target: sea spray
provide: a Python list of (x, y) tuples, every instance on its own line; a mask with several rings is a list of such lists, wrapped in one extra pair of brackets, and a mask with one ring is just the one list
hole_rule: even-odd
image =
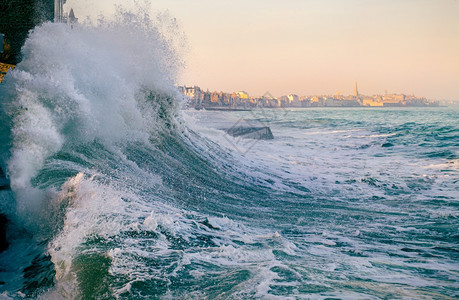
[[(3, 101), (3, 125), (12, 125), (9, 134), (10, 158), (4, 157), (12, 189), (17, 194), (32, 188), (30, 180), (35, 177), (44, 164), (46, 159), (59, 151), (64, 143), (82, 144), (97, 140), (107, 145), (114, 145), (130, 140), (147, 140), (162, 128), (164, 121), (157, 118), (174, 118), (177, 114), (173, 102), (166, 107), (158, 102), (174, 98), (174, 82), (181, 60), (177, 58), (170, 42), (145, 13), (140, 16), (119, 10), (115, 22), (102, 22), (96, 27), (81, 25), (72, 29), (64, 24), (45, 23), (32, 31), (23, 49), (24, 59), (8, 77), (2, 88), (8, 95)], [(30, 194), (17, 199), (20, 210), (26, 215), (37, 209)], [(3, 128), (2, 133), (8, 133), (8, 128)]]
[[(160, 139), (181, 125), (176, 97), (175, 79), (182, 64), (174, 43), (184, 36), (176, 34), (174, 21), (165, 14), (160, 14), (157, 21), (151, 19), (146, 10), (134, 13), (119, 8), (113, 21), (100, 21), (96, 26), (84, 24), (72, 27), (63, 24), (45, 23), (35, 28), (30, 34), (22, 50), (23, 59), (16, 69), (8, 74), (0, 89), (2, 97), (1, 132), (2, 142), (1, 165), (7, 172), (13, 194), (7, 197), (2, 196), (2, 210), (13, 220), (28, 231), (33, 238), (30, 242), (42, 244), (43, 241), (56, 239), (50, 246), (50, 253), (55, 264), (57, 282), (69, 274), (67, 265), (72, 256), (61, 259), (54, 246), (60, 238), (55, 236), (61, 230), (66, 231), (72, 209), (78, 182), (82, 181), (83, 173), (96, 174), (88, 165), (84, 166), (86, 150), (95, 144), (121, 155), (116, 163), (122, 163), (123, 155), (119, 147), (128, 143), (148, 143)], [(144, 178), (152, 184), (160, 182), (160, 177), (147, 173)], [(67, 161), (62, 157), (65, 153), (77, 155), (75, 159)], [(73, 244), (82, 240), (74, 237)], [(92, 198), (85, 193), (87, 202)], [(75, 154), (79, 150), (84, 149), (83, 153)], [(126, 157), (124, 162), (132, 165)], [(74, 194), (62, 196), (66, 192)]]

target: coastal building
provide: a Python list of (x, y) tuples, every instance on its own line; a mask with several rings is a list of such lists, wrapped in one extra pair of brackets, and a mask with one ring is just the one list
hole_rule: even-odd
[(337, 107), (342, 106), (342, 100), (329, 97), (326, 97), (324, 101), (324, 106), (329, 107)]
[(273, 96), (270, 92), (266, 92), (261, 98), (260, 102), (259, 100), (259, 105), (263, 107), (271, 108), (280, 107), (280, 101)]
[(287, 96), (288, 98), (289, 106), (297, 107), (301, 105), (300, 101), (299, 100), (299, 96), (295, 94), (291, 94)]
[(189, 105), (195, 107), (201, 107), (205, 104), (203, 104), (204, 98), (204, 94), (200, 88), (196, 86), (190, 87), (185, 86), (182, 86), (178, 87), (179, 91), (187, 98), (188, 98)]
[(200, 95), (202, 92), (200, 88), (196, 86), (192, 86), (194, 87), (183, 87), (182, 92), (183, 90), (184, 95), (189, 97), (190, 99), (194, 100), (198, 99)]
[(54, 22), (57, 23), (67, 23), (73, 27), (73, 25), (78, 23), (78, 18), (76, 18), (74, 12), (72, 7), (67, 15), (64, 11), (63, 7), (66, 2), (66, 0), (54, 0)]
[(359, 93), (357, 84), (357, 80), (355, 83), (354, 96), (355, 97), (359, 97), (360, 96)]
[(362, 105), (365, 106), (375, 107), (379, 107), (383, 106), (383, 103), (376, 98), (368, 97), (366, 97), (362, 99)]
[(54, 22), (59, 23), (65, 23), (67, 18), (66, 17), (63, 10), (63, 5), (65, 4), (66, 0), (55, 0), (54, 3)]
[(344, 99), (346, 100), (342, 100), (342, 105), (340, 106), (347, 107), (356, 107), (361, 106), (360, 102), (358, 100), (354, 99)]
[(314, 96), (310, 98), (310, 103), (312, 107), (315, 107), (324, 106), (324, 99), (322, 97), (316, 96)]
[(382, 98), (383, 106), (394, 107), (406, 106), (405, 105), (405, 95), (401, 94), (388, 94), (386, 93)]
[(68, 18), (68, 22), (73, 28), (73, 25), (78, 23), (78, 18), (76, 18), (74, 13), (73, 8), (71, 8), (69, 14)]
[(440, 105), (438, 101), (432, 101), (425, 98), (420, 98), (413, 95), (397, 94), (374, 95), (372, 96), (361, 95), (358, 90), (357, 81), (356, 83), (353, 95), (342, 95), (338, 93), (335, 95), (323, 95), (299, 96), (295, 94), (291, 94), (276, 98), (267, 92), (261, 97), (249, 97), (248, 93), (244, 91), (235, 92), (231, 93), (202, 91), (198, 86), (188, 87), (184, 86), (179, 88), (182, 94), (188, 98), (188, 107), (194, 107), (198, 109), (209, 107), (253, 108), (258, 107), (272, 108), (295, 107), (359, 107), (363, 106), (370, 107), (379, 107), (383, 106), (390, 107), (436, 107)]
[(282, 102), (280, 103), (288, 103), (286, 104), (290, 103), (289, 97), (287, 96), (282, 96), (278, 99)]
[(220, 101), (220, 93), (216, 92), (212, 92), (211, 95), (211, 103), (216, 104), (218, 104)]
[(4, 38), (4, 34), (1, 34), (0, 32), (0, 54), (3, 53), (4, 46), (3, 45), (4, 41), (3, 43)]
[(247, 92), (243, 91), (240, 91), (237, 93), (240, 98), (240, 99), (244, 99), (245, 100), (249, 99), (249, 96)]

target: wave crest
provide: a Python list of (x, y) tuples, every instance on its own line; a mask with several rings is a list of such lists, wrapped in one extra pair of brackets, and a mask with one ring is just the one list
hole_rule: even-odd
[[(183, 63), (176, 48), (178, 41), (184, 38), (178, 32), (174, 20), (161, 13), (155, 22), (146, 11), (131, 12), (119, 8), (113, 21), (102, 20), (96, 25), (82, 24), (72, 28), (64, 24), (46, 23), (35, 28), (30, 34), (22, 50), (24, 59), (15, 70), (9, 73), (0, 91), (4, 97), (1, 119), (2, 123), (1, 134), (7, 143), (3, 145), (1, 161), (8, 173), (12, 188), (17, 196), (31, 190), (34, 185), (32, 181), (43, 167), (46, 160), (67, 145), (80, 145), (96, 141), (108, 147), (131, 142), (152, 140), (159, 133), (179, 125), (177, 96), (174, 84), (178, 73)], [(30, 205), (31, 199), (41, 197), (26, 196), (17, 198), (19, 208), (23, 206), (25, 215), (36, 209)]]

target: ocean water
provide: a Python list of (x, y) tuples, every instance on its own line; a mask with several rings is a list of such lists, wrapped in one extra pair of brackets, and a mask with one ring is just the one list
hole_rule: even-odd
[[(174, 86), (181, 61), (176, 50), (177, 37), (163, 17), (158, 24), (145, 17), (120, 12), (116, 20), (93, 26), (76, 26), (73, 30), (62, 24), (44, 24), (33, 31), (23, 49), (23, 60), (0, 86), (1, 103), (0, 134), (2, 139), (0, 159), (12, 189), (0, 191), (0, 211), (8, 216), (9, 249), (0, 254), (0, 297), (7, 299), (37, 298), (42, 299), (454, 299), (459, 297), (458, 172), (459, 127), (458, 110), (453, 108), (379, 109), (259, 109), (248, 112), (218, 112), (181, 110), (182, 101)], [(266, 141), (235, 138), (227, 135), (223, 129), (235, 126), (270, 126), (276, 139)]]

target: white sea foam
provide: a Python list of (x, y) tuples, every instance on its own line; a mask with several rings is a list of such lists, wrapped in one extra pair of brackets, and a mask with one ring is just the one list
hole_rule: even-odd
[[(115, 22), (100, 22), (97, 26), (79, 25), (72, 28), (63, 24), (45, 23), (32, 31), (22, 50), (23, 59), (16, 69), (10, 72), (4, 83), (4, 87), (11, 96), (4, 100), (4, 109), (13, 122), (11, 158), (8, 163), (8, 172), (12, 189), (17, 194), (18, 211), (24, 219), (40, 210), (44, 196), (33, 190), (30, 182), (43, 166), (47, 158), (58, 152), (64, 144), (81, 144), (96, 140), (111, 146), (128, 141), (147, 141), (165, 125), (159, 121), (155, 106), (147, 103), (148, 92), (153, 91), (174, 97), (176, 92), (174, 82), (182, 62), (177, 55), (176, 44), (183, 37), (173, 32), (177, 26), (162, 15), (161, 25), (147, 14), (147, 9), (139, 15), (119, 9)], [(169, 22), (169, 27), (163, 22)]]
[[(223, 112), (217, 113), (187, 111), (187, 122), (198, 132), (231, 152), (235, 160), (245, 165), (245, 171), (261, 179), (264, 171), (271, 173), (270, 184), (277, 190), (291, 191), (291, 183), (295, 183), (313, 192), (306, 194), (304, 202), (312, 201), (308, 197), (329, 200), (331, 207), (344, 205), (350, 211), (356, 208), (356, 221), (338, 230), (337, 224), (313, 224), (322, 228), (336, 228), (333, 232), (320, 233), (318, 228), (305, 226), (315, 214), (306, 212), (300, 217), (292, 232), (308, 232), (308, 235), (293, 235), (295, 250), (289, 254), (310, 258), (302, 272), (311, 278), (305, 282), (322, 285), (329, 280), (325, 274), (340, 273), (343, 281), (347, 275), (373, 279), (376, 283), (371, 286), (359, 281), (352, 284), (372, 291), (370, 295), (343, 291), (339, 293), (301, 294), (297, 297), (320, 299), (324, 294), (346, 299), (363, 299), (390, 297), (386, 288), (392, 284), (394, 294), (406, 297), (423, 297), (426, 287), (440, 285), (441, 279), (427, 279), (415, 271), (395, 271), (413, 268), (426, 269), (448, 273), (456, 266), (450, 261), (444, 265), (431, 264), (421, 254), (432, 252), (427, 243), (420, 243), (416, 251), (409, 245), (399, 246), (414, 236), (441, 235), (429, 228), (434, 220), (442, 222), (441, 218), (451, 220), (457, 218), (457, 212), (452, 206), (442, 209), (439, 204), (457, 202), (457, 191), (453, 183), (456, 177), (454, 160), (439, 158), (428, 159), (414, 155), (420, 148), (410, 144), (397, 147), (382, 147), (389, 139), (400, 140), (400, 133), (377, 133), (380, 126), (338, 130), (308, 128), (309, 123), (290, 115), (280, 120), (274, 118), (270, 124), (275, 139), (271, 141), (257, 141), (245, 150), (238, 139), (226, 135), (221, 125), (247, 118), (253, 120), (253, 112)], [(377, 236), (384, 231), (394, 244), (374, 244), (368, 240), (370, 236)], [(296, 116), (306, 118), (318, 112), (305, 110)], [(342, 208), (329, 208), (329, 213), (337, 212), (340, 217), (344, 212)], [(270, 288), (262, 292), (269, 298), (273, 292)], [(272, 287), (283, 280), (276, 279), (268, 284)], [(375, 220), (369, 223), (357, 221), (362, 218)], [(425, 261), (415, 267), (414, 260)], [(425, 166), (426, 161), (439, 163)], [(420, 222), (415, 216), (424, 219), (427, 223)], [(404, 290), (402, 286), (411, 286), (410, 290)], [(400, 221), (408, 218), (413, 223)], [(399, 257), (387, 256), (388, 252)], [(349, 199), (356, 202), (351, 206)], [(424, 206), (420, 203), (433, 203)], [(321, 117), (326, 114), (321, 110)]]

